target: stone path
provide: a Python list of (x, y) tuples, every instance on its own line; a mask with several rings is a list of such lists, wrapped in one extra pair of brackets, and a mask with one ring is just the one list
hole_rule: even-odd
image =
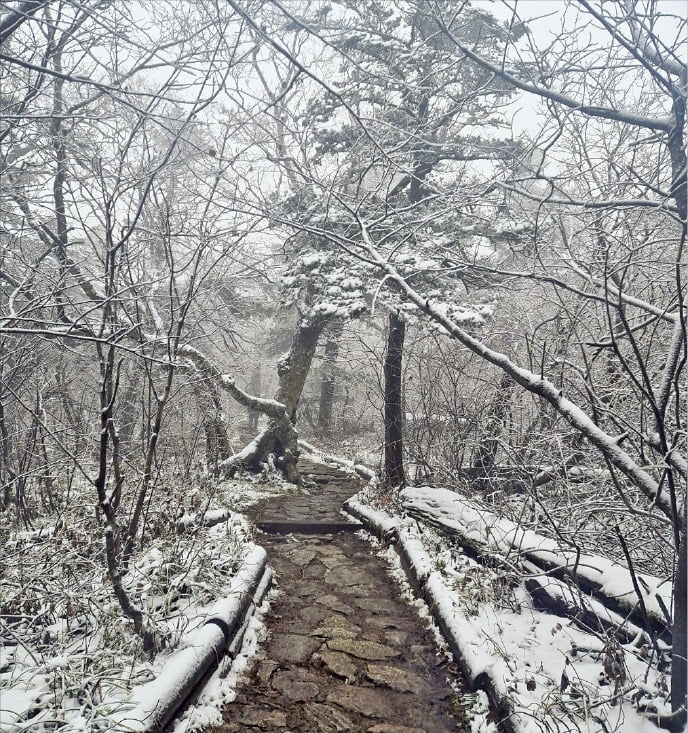
[(345, 731), (375, 733), (441, 733), (465, 730), (457, 693), (446, 680), (457, 679), (457, 670), (438, 654), (431, 632), (424, 627), (415, 610), (402, 599), (397, 584), (388, 576), (386, 564), (372, 552), (369, 544), (347, 531), (313, 535), (306, 522), (337, 523), (343, 520), (338, 510), (342, 502), (360, 488), (356, 480), (333, 468), (302, 462), (309, 496), (281, 496), (254, 507), (251, 513), (254, 521), (269, 523), (287, 520), (303, 523), (307, 533), (260, 535), (282, 594), (273, 601), (266, 623), (270, 634), (262, 655), (257, 659), (235, 701), (225, 709), (225, 722), (215, 733), (259, 731), (297, 733)]

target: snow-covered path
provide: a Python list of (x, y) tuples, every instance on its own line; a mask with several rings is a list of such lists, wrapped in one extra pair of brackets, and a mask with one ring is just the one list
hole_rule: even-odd
[(456, 685), (457, 671), (438, 650), (432, 632), (424, 626), (415, 609), (402, 596), (399, 586), (389, 575), (387, 563), (371, 551), (371, 545), (345, 529), (325, 534), (320, 531), (324, 523), (343, 523), (339, 510), (342, 501), (357, 490), (357, 482), (336, 470), (317, 465), (317, 476), (310, 467), (309, 496), (276, 498), (254, 508), (254, 519), (283, 532), (289, 528), (277, 524), (286, 521), (302, 523), (300, 534), (267, 534), (259, 540), (266, 547), (280, 593), (273, 603), (267, 623), (271, 635), (234, 702), (225, 709), (225, 724), (217, 731), (367, 731), (371, 733), (458, 732), (464, 727)]

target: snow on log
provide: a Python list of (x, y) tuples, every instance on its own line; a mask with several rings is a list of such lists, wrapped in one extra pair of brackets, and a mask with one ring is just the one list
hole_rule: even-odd
[[(583, 591), (594, 594), (597, 599), (613, 611), (629, 616), (638, 626), (644, 627), (644, 623), (637, 608), (638, 602), (630, 571), (626, 567), (602, 557), (579, 553), (570, 548), (562, 547), (557, 541), (523, 528), (508, 519), (498, 517), (490, 511), (478, 508), (456, 493), (446, 489), (427, 487), (406, 488), (400, 495), (405, 508), (410, 514), (450, 533), (474, 552), (488, 557), (503, 556), (529, 560), (539, 568), (569, 576)], [(643, 599), (653, 628), (648, 630), (668, 641), (671, 635), (663, 608), (671, 608), (673, 587), (670, 582), (642, 573), (636, 573), (642, 587)]]
[(256, 545), (244, 560), (241, 567), (231, 582), (229, 595), (215, 604), (202, 626), (190, 635), (187, 645), (172, 655), (156, 679), (135, 689), (132, 694), (137, 701), (136, 707), (124, 713), (118, 722), (122, 730), (135, 731), (142, 733), (158, 733), (164, 730), (198, 687), (215, 668), (226, 652), (235, 655), (240, 645), (247, 622), (269, 587), (271, 572), (267, 566), (265, 549)]
[(306, 441), (299, 439), (298, 446), (308, 452), (311, 456), (327, 463), (333, 463), (351, 471), (353, 471), (361, 477), (369, 481), (374, 479), (377, 475), (374, 470), (362, 464), (350, 460), (325, 453), (321, 450)]

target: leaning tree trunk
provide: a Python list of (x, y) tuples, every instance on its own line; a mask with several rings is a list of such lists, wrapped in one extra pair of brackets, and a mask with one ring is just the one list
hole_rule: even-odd
[(326, 324), (326, 320), (301, 318), (295, 328), (290, 349), (280, 360), (278, 364), (279, 381), (275, 401), (285, 406), (288, 419), (284, 419), (280, 416), (270, 416), (267, 428), (261, 432), (250, 447), (252, 452), (250, 465), (254, 468), (274, 462), (276, 466), (284, 472), (288, 481), (299, 484), (300, 478), (296, 465), (298, 459), (297, 434), (294, 428), (298, 406), (317, 346), (319, 338)]
[(387, 345), (384, 367), (384, 420), (385, 436), (383, 482), (391, 488), (402, 488), (405, 484), (405, 478), (403, 460), (403, 415), (402, 392), (402, 360), (405, 335), (405, 321), (393, 310), (389, 315)]
[(256, 397), (240, 389), (231, 375), (222, 373), (199, 351), (189, 345), (180, 345), (178, 352), (180, 357), (189, 361), (208, 379), (212, 379), (219, 389), (226, 391), (240, 404), (249, 409), (254, 409), (267, 416), (270, 422), (269, 426), (258, 435), (247, 447), (237, 454), (230, 456), (220, 464), (220, 469), (230, 477), (240, 466), (255, 471), (261, 468), (261, 459), (272, 453), (279, 458), (277, 465), (284, 470), (289, 481), (299, 483), (296, 461), (298, 457), (297, 435), (285, 406), (279, 402)]
[(290, 349), (280, 360), (278, 367), (279, 385), (274, 399), (285, 405), (292, 421), (295, 425), (297, 409), (318, 343), (319, 338), (326, 324), (326, 320), (319, 318), (314, 319), (300, 318), (294, 332)]
[(243, 406), (250, 410), (255, 410), (268, 416), (268, 424), (246, 448), (221, 463), (220, 469), (231, 476), (239, 466), (254, 471), (260, 470), (262, 466), (271, 464), (283, 471), (288, 481), (299, 484), (300, 478), (296, 465), (298, 458), (298, 435), (294, 427), (297, 407), (312, 361), (320, 335), (327, 322), (324, 318), (311, 320), (302, 317), (298, 323), (294, 333), (290, 350), (278, 363), (279, 383), (275, 399), (270, 400), (257, 397), (241, 390), (230, 375), (221, 373), (201, 352), (188, 345), (179, 346), (179, 355), (189, 361), (208, 378), (213, 379), (219, 388), (226, 391)]
[(342, 334), (343, 326), (339, 321), (330, 329), (325, 346), (323, 372), (321, 380), (318, 419), (318, 427), (323, 435), (329, 435), (332, 428), (332, 418), (336, 379), (335, 367), (339, 352), (339, 340)]

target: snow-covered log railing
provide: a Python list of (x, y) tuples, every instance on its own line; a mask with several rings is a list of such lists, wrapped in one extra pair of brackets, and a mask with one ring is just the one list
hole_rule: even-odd
[(449, 490), (429, 487), (406, 488), (401, 495), (404, 507), (410, 515), (431, 525), (436, 529), (453, 538), (473, 557), (509, 561), (515, 564), (527, 560), (540, 572), (544, 571), (555, 577), (572, 581), (582, 592), (591, 595), (614, 614), (627, 619), (653, 637), (658, 638), (667, 644), (671, 642), (671, 632), (667, 616), (671, 605), (672, 586), (670, 582), (641, 573), (635, 573), (642, 592), (646, 616), (641, 612), (630, 569), (601, 557), (580, 553), (553, 540), (526, 529), (507, 519), (498, 517), (489, 511), (478, 508), (459, 495)]
[(139, 703), (133, 709), (126, 712), (118, 721), (118, 730), (142, 733), (162, 733), (196, 693), (227, 653), (233, 659), (240, 649), (244, 634), (252, 615), (261, 603), (270, 586), (272, 574), (268, 566), (265, 550), (257, 545), (247, 556), (232, 581), (227, 597), (217, 602), (203, 623), (190, 637), (187, 645), (172, 655), (157, 678), (134, 691)]
[[(464, 553), (454, 554), (442, 535), (432, 530), (426, 522), (372, 508), (355, 496), (345, 503), (345, 509), (394, 550), (416, 595), (424, 599), (462, 674), (467, 689), (487, 696), (493, 719), (502, 733), (532, 733), (544, 730), (591, 730), (646, 731), (659, 730), (654, 726), (671, 727), (671, 715), (666, 698), (667, 646), (572, 586), (542, 572), (527, 560), (512, 558), (509, 586), (500, 584), (503, 567), (490, 567)], [(590, 629), (592, 616), (603, 620), (610, 633), (600, 633)], [(538, 587), (526, 590), (521, 572)], [(623, 636), (615, 633), (623, 625)]]
[(369, 481), (377, 477), (374, 470), (362, 464), (326, 453), (306, 441), (298, 439), (298, 447), (304, 450), (314, 457), (326, 462), (336, 464), (346, 469), (354, 472), (363, 478)]
[(627, 618), (617, 614), (599, 601), (565, 582), (551, 576), (543, 576), (538, 567), (527, 561), (522, 561), (524, 572), (532, 574), (524, 579), (524, 585), (533, 600), (535, 608), (570, 620), (584, 631), (593, 631), (608, 636), (613, 636), (623, 643), (632, 644), (644, 643), (648, 647), (657, 643), (659, 651), (667, 651), (668, 645), (651, 637), (645, 629), (634, 624)]
[(177, 521), (177, 530), (181, 533), (191, 532), (199, 527), (209, 528), (231, 519), (232, 513), (227, 507), (218, 509), (202, 512), (182, 515)]
[(501, 733), (518, 733), (512, 723), (513, 709), (506, 697), (500, 693), (488, 670), (484, 669), (479, 660), (472, 658), (465, 645), (456, 633), (456, 627), (451, 621), (454, 615), (454, 609), (442, 586), (432, 572), (432, 563), (421, 544), (406, 533), (397, 520), (360, 502), (354, 496), (343, 505), (346, 511), (361, 521), (369, 532), (394, 548), (399, 558), (405, 574), (414, 592), (426, 602), (434, 620), (438, 626), (464, 679), (473, 691), (482, 690), (487, 696), (497, 725)]

